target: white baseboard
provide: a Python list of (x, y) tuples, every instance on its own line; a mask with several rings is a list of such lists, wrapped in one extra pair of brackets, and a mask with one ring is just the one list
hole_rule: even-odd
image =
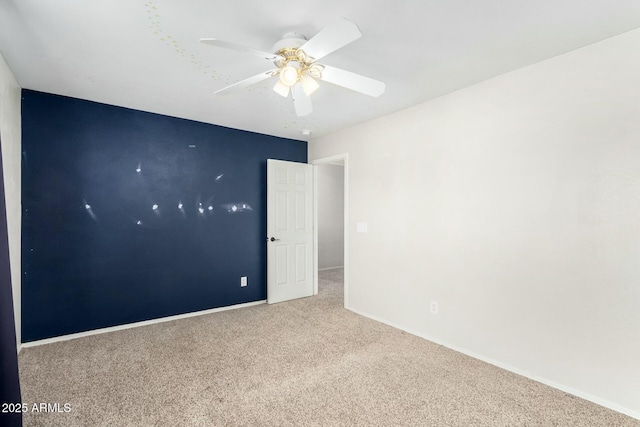
[(324, 271), (328, 270), (341, 269), (345, 267), (343, 266), (338, 266), (334, 267), (329, 267), (323, 268), (319, 268), (318, 271)]
[(154, 319), (127, 324), (104, 328), (61, 336), (23, 343), (19, 347), (18, 352), (23, 348), (33, 347), (47, 344), (75, 339), (95, 335), (133, 328), (171, 321), (225, 311), (248, 307), (267, 303), (265, 299), (258, 301), (211, 309)]
[(530, 379), (599, 405), (634, 418), (640, 420), (640, 413), (607, 400), (555, 382), (531, 373), (473, 352), (434, 338), (413, 330), (408, 329), (396, 324), (353, 308), (344, 306), (345, 308), (357, 314), (379, 322), (448, 348), (471, 357)]

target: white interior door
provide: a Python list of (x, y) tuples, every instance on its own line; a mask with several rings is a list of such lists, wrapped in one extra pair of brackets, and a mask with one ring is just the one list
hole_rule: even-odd
[(267, 164), (267, 300), (269, 304), (313, 295), (313, 166), (308, 164), (268, 159)]

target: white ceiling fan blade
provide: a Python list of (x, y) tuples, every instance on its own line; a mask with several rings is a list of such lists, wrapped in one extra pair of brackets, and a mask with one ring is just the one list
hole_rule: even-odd
[(259, 74), (240, 81), (231, 85), (218, 90), (213, 93), (217, 94), (225, 94), (257, 83), (273, 76), (278, 71), (275, 69), (266, 71)]
[(317, 60), (348, 44), (361, 37), (361, 32), (356, 24), (342, 17), (339, 21), (323, 29), (308, 41), (300, 48), (309, 56), (313, 57)]
[(292, 93), (296, 115), (300, 117), (305, 116), (309, 114), (313, 111), (311, 100), (311, 98), (305, 93), (303, 88), (300, 84), (296, 84), (296, 85), (292, 87)]
[(370, 96), (377, 97), (383, 94), (386, 86), (384, 82), (369, 78), (361, 75), (337, 68), (325, 65), (322, 75), (321, 80), (341, 86)]
[(248, 53), (253, 55), (258, 56), (271, 61), (283, 58), (282, 56), (252, 48), (220, 40), (213, 38), (203, 38), (199, 41), (204, 44), (220, 47), (231, 50), (239, 52)]

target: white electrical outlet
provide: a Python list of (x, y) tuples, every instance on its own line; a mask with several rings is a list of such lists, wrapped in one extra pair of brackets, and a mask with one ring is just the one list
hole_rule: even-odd
[(430, 310), (432, 314), (438, 314), (439, 309), (438, 302), (436, 301), (431, 301), (430, 306)]
[(247, 286), (247, 276), (242, 276), (241, 278), (241, 282), (240, 286), (243, 287)]

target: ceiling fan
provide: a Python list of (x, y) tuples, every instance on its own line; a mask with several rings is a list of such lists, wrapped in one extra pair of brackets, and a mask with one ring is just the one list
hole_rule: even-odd
[(274, 54), (213, 38), (203, 38), (199, 40), (202, 43), (258, 56), (274, 63), (274, 68), (216, 91), (215, 94), (223, 94), (255, 84), (272, 77), (278, 77), (273, 91), (284, 97), (292, 96), (297, 116), (305, 116), (313, 112), (310, 95), (319, 88), (318, 79), (374, 97), (380, 96), (385, 90), (385, 83), (348, 71), (322, 64), (316, 61), (361, 37), (361, 33), (356, 24), (343, 18), (332, 25), (326, 27), (309, 40), (299, 33), (287, 33), (273, 46)]

